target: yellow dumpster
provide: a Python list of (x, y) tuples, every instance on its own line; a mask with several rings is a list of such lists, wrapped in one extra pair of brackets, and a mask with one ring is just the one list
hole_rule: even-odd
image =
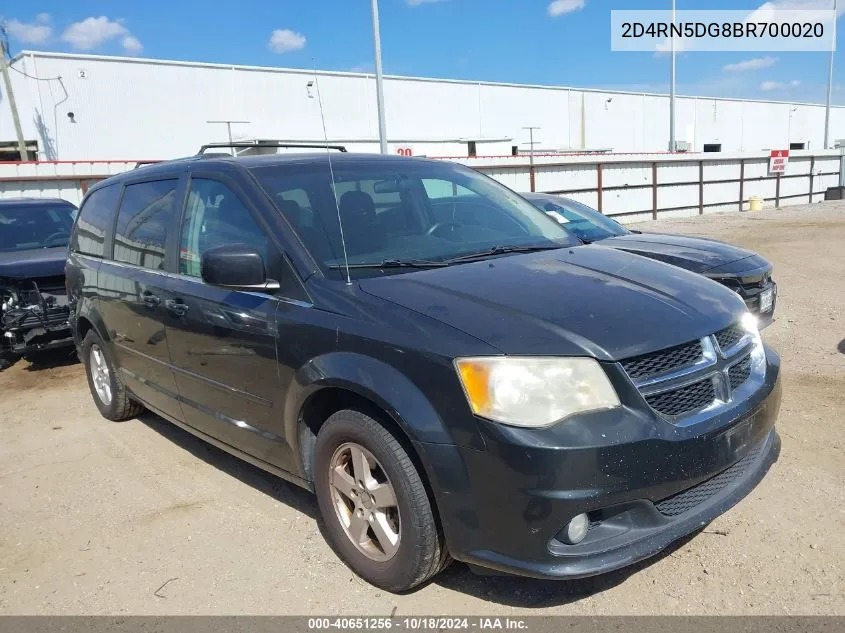
[(763, 206), (763, 198), (759, 196), (753, 196), (749, 198), (749, 211), (761, 211)]

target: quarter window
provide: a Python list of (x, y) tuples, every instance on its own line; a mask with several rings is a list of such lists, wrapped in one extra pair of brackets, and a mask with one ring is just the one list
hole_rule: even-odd
[(113, 223), (120, 187), (116, 185), (110, 185), (93, 191), (87, 198), (81, 208), (71, 241), (71, 251), (90, 256), (103, 257), (106, 232), (107, 228)]
[(164, 269), (166, 237), (172, 218), (175, 196), (178, 180), (173, 179), (128, 185), (125, 189), (118, 216), (114, 242), (114, 260), (156, 270)]

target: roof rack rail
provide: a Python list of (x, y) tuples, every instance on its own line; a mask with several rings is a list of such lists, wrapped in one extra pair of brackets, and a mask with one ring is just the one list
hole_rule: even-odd
[(347, 152), (345, 146), (339, 145), (313, 144), (295, 144), (271, 141), (260, 141), (256, 142), (229, 142), (211, 143), (203, 145), (197, 154), (199, 156), (205, 154), (207, 149), (226, 148), (238, 149), (261, 148), (271, 147), (282, 148), (320, 149), (322, 150), (329, 149), (336, 150), (340, 152)]
[(137, 169), (141, 167), (153, 164), (156, 164), (163, 161), (157, 160), (140, 160), (142, 161), (138, 161), (133, 169)]

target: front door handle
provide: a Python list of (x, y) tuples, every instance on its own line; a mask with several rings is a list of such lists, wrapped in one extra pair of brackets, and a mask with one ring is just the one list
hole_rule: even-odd
[(166, 309), (177, 317), (181, 317), (185, 315), (189, 310), (189, 306), (180, 300), (166, 300), (165, 305)]
[(161, 299), (157, 296), (146, 290), (142, 295), (142, 299), (144, 304), (148, 307), (152, 308), (156, 307), (161, 303)]

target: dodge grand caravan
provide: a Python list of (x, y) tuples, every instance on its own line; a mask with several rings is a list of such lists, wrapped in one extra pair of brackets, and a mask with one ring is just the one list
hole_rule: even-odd
[(456, 558), (483, 570), (562, 580), (599, 574), (648, 557), (698, 529), (744, 497), (762, 478), (780, 450), (774, 426), (780, 403), (779, 357), (763, 343), (753, 318), (737, 294), (700, 275), (614, 249), (582, 243), (519, 195), (467, 167), (440, 161), (322, 151), (235, 158), (209, 154), (147, 166), (103, 181), (88, 192), (73, 232), (67, 271), (74, 332), (95, 404), (106, 419), (122, 420), (148, 409), (226, 451), (315, 492), (328, 540), (338, 554), (363, 579), (394, 592), (414, 588)]

